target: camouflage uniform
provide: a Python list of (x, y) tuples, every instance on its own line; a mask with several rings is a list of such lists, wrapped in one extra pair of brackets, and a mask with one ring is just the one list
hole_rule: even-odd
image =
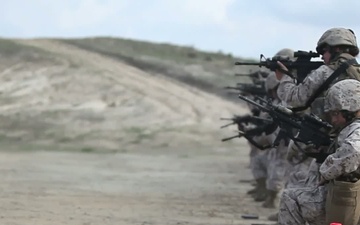
[[(273, 204), (274, 199), (279, 191), (283, 188), (284, 182), (285, 168), (287, 167), (286, 154), (287, 147), (282, 140), (277, 148), (272, 148), (261, 151), (254, 159), (252, 169), (253, 176), (260, 182), (261, 182), (259, 192), (255, 198), (256, 201), (261, 201), (265, 200), (263, 207), (274, 207)], [(264, 135), (260, 138), (266, 139), (268, 144), (273, 143), (278, 133), (278, 129), (275, 132), (269, 135)], [(258, 140), (254, 139), (256, 141)]]
[(307, 177), (309, 170), (310, 166), (311, 162), (312, 164), (313, 158), (308, 157), (301, 151), (298, 148), (294, 143), (293, 141), (290, 141), (287, 151), (288, 168), (287, 168), (285, 176), (285, 188), (292, 188), (305, 186)]
[(312, 71), (303, 81), (303, 82), (297, 85), (293, 79), (288, 76), (284, 76), (280, 81), (279, 87), (277, 91), (278, 97), (288, 105), (292, 107), (299, 107), (304, 106), (307, 101), (314, 93), (326, 80), (326, 79), (335, 71), (325, 64), (317, 69)]
[[(253, 145), (249, 142), (250, 150), (249, 156), (250, 158), (250, 166), (251, 170), (255, 170), (252, 172), (256, 174), (258, 173), (257, 170), (261, 174), (261, 169), (257, 168), (255, 164), (254, 168), (254, 164), (258, 163), (257, 161), (261, 160), (261, 156), (263, 155), (263, 151), (262, 151), (255, 146)], [(269, 116), (265, 113), (261, 113), (259, 109), (255, 106), (253, 104), (247, 103), (247, 106), (254, 116), (265, 117)], [(265, 136), (261, 137), (256, 141), (258, 142), (262, 145), (264, 145), (270, 141)], [(261, 74), (266, 73), (265, 71), (258, 71), (258, 77), (254, 80), (259, 80), (260, 82), (263, 78), (264, 79)], [(254, 101), (256, 101), (256, 100), (254, 96), (248, 96), (248, 98)], [(254, 175), (255, 179), (257, 178), (255, 177), (265, 177), (267, 176), (259, 175)], [(263, 144), (260, 143), (265, 143)]]
[[(262, 178), (266, 178), (266, 186), (267, 190), (270, 190), (278, 192), (282, 189), (283, 185), (284, 178), (285, 172), (284, 167), (287, 167), (286, 156), (287, 147), (284, 143), (282, 140), (278, 148), (272, 148), (265, 150), (261, 151), (257, 156), (255, 156), (253, 165), (252, 170), (253, 176), (257, 179)], [(273, 143), (278, 133), (278, 130), (273, 133), (269, 135), (265, 135), (260, 138), (266, 139), (266, 144), (270, 144)], [(259, 137), (253, 139), (258, 142)], [(265, 142), (262, 143), (265, 144)]]
[(343, 111), (342, 116), (351, 123), (345, 127), (340, 133), (332, 149), (337, 149), (334, 153), (328, 156), (320, 168), (320, 173), (325, 180), (330, 181), (328, 185), (328, 192), (326, 198), (326, 223), (330, 223), (336, 221), (342, 224), (358, 224), (360, 219), (360, 133), (360, 81), (347, 79), (337, 83), (330, 89), (325, 100), (325, 111), (335, 112)]
[[(267, 165), (268, 151), (266, 150), (261, 150), (257, 149), (258, 151), (256, 155), (254, 156), (253, 161), (252, 167), (251, 167), (253, 175), (256, 179), (262, 178), (266, 179), (267, 175)], [(262, 146), (272, 145), (273, 138), (271, 134), (267, 135), (265, 132), (258, 136), (255, 136), (253, 139), (256, 143)], [(260, 117), (264, 118), (268, 118), (268, 114), (263, 112), (261, 112), (259, 116)]]
[[(280, 192), (284, 185), (285, 171), (287, 171), (288, 163), (286, 159), (288, 144), (287, 140), (282, 140), (279, 145), (275, 148), (269, 150), (268, 163), (269, 163), (268, 170), (269, 171), (266, 185), (267, 189), (271, 194), (275, 195)], [(278, 58), (283, 59), (285, 58), (293, 61), (294, 51), (290, 49), (284, 48), (279, 51), (275, 54), (273, 58)], [(277, 90), (279, 83), (276, 77), (275, 73), (272, 73), (267, 79), (265, 84), (267, 85), (266, 89), (267, 91), (272, 90)], [(272, 102), (275, 105), (285, 105), (285, 103), (280, 100), (276, 94), (277, 98)], [(273, 135), (274, 142), (279, 132), (279, 128)]]
[[(295, 189), (288, 189), (284, 191), (280, 205), (279, 220), (279, 224), (287, 225), (294, 224), (305, 224), (306, 221), (310, 224), (325, 224), (325, 206), (329, 184), (321, 186), (317, 186)], [(354, 173), (360, 175), (360, 119), (353, 120), (340, 131), (335, 142), (332, 146), (336, 146), (335, 152), (327, 157), (320, 167), (320, 172), (322, 177), (329, 181), (337, 180), (350, 174)], [(360, 110), (360, 81), (347, 79), (334, 84), (329, 90), (325, 99), (325, 111), (345, 110), (349, 112), (356, 112)], [(356, 222), (350, 224), (357, 224), (359, 218), (358, 217), (352, 220)]]
[[(253, 176), (256, 182), (256, 188), (252, 189), (247, 192), (249, 194), (264, 193), (265, 191), (265, 183), (267, 175), (267, 169), (266, 171), (267, 163), (267, 151), (264, 151), (259, 149), (255, 146), (249, 142), (250, 150), (250, 164), (249, 166)], [(261, 135), (253, 137), (253, 141), (262, 146), (270, 145), (272, 140), (269, 136), (264, 133), (261, 134)], [(261, 112), (257, 115), (254, 115), (259, 117), (266, 118), (268, 117), (268, 113)], [(256, 127), (250, 126), (249, 127), (245, 127), (244, 131), (252, 129)]]
[[(253, 162), (251, 168), (252, 173), (255, 179), (262, 179), (260, 178), (266, 179), (267, 175), (268, 160), (268, 150), (259, 150), (259, 151), (255, 157), (253, 158)], [(263, 134), (259, 136), (253, 138), (255, 142), (259, 144), (264, 146), (272, 143), (273, 139), (271, 135), (267, 135)]]
[[(276, 192), (280, 192), (284, 185), (285, 173), (286, 169), (288, 165), (286, 158), (287, 150), (287, 146), (284, 140), (282, 140), (279, 145), (278, 147), (270, 149), (268, 155), (268, 176), (266, 186), (268, 190)], [(275, 141), (275, 139), (278, 133), (277, 131), (273, 136)]]
[[(309, 99), (315, 92), (330, 76), (339, 65), (342, 62), (352, 57), (350, 54), (341, 54), (334, 59), (329, 65), (324, 65), (313, 71), (303, 80), (303, 82), (297, 85), (293, 79), (288, 76), (283, 76), (280, 82), (277, 92), (279, 98), (291, 107), (297, 107), (304, 106)], [(299, 168), (292, 168), (293, 173), (290, 176), (288, 184), (291, 187), (300, 187), (304, 185), (311, 185), (319, 179), (318, 167), (320, 166), (315, 160), (307, 159), (302, 164), (295, 166)], [(347, 29), (336, 28), (326, 31), (319, 41), (317, 51), (320, 52), (324, 44), (334, 45), (337, 44), (357, 46), (355, 36)], [(323, 110), (323, 97), (319, 97), (311, 104), (311, 112), (319, 116), (322, 116)], [(305, 174), (310, 162), (310, 169), (306, 180), (301, 179)], [(356, 74), (356, 71), (346, 71), (350, 74)], [(342, 75), (339, 79), (345, 79)], [(295, 172), (297, 169), (301, 170), (299, 172)], [(344, 40), (344, 35), (348, 39)], [(356, 75), (351, 76), (356, 78)], [(290, 151), (289, 154), (293, 154)]]
[[(301, 84), (296, 85), (294, 80), (287, 76), (282, 77), (278, 90), (278, 96), (289, 105), (293, 107), (297, 107), (304, 106), (309, 99), (343, 61), (355, 57), (359, 52), (354, 33), (350, 30), (342, 28), (333, 28), (326, 31), (320, 38), (317, 44), (317, 52), (323, 55), (325, 47), (340, 46), (349, 46), (349, 53), (344, 53), (332, 58), (332, 62), (328, 65), (324, 65), (313, 71), (305, 78)], [(325, 221), (324, 215), (325, 211), (325, 202), (327, 185), (318, 187), (316, 185), (321, 178), (319, 170), (320, 164), (316, 163), (314, 158), (310, 165), (306, 180), (302, 180), (295, 185), (295, 187), (305, 187), (303, 188), (297, 188), (287, 189), (283, 192), (280, 203), (280, 207), (279, 220), (280, 224), (304, 224), (306, 220), (309, 224), (323, 224)], [(317, 115), (322, 116), (323, 108), (323, 98), (319, 97), (311, 104), (311, 111)], [(347, 78), (358, 78), (357, 73), (351, 66), (346, 72), (346, 76), (342, 75), (334, 82)]]
[[(263, 186), (262, 187), (255, 198), (256, 201), (260, 201), (265, 200), (263, 207), (274, 207), (274, 200), (278, 192), (282, 189), (284, 180), (284, 175), (285, 171), (284, 168), (286, 165), (286, 152), (287, 148), (283, 140), (278, 147), (269, 149), (266, 150), (256, 156), (254, 161), (254, 165), (252, 169), (253, 174), (256, 179), (263, 179), (259, 180)], [(270, 73), (266, 79), (265, 84), (265, 88), (267, 92), (274, 90), (276, 90), (279, 82), (276, 78), (275, 73)], [(271, 134), (267, 135), (266, 134), (267, 144), (272, 144), (274, 141), (279, 131), (277, 130)], [(281, 104), (280, 100), (276, 99), (272, 101), (275, 106)], [(264, 138), (264, 136), (256, 138)], [(266, 180), (265, 182), (264, 177)]]
[(250, 151), (249, 155), (250, 159), (250, 168), (252, 168), (256, 157), (257, 157), (258, 153), (259, 155), (261, 151), (255, 146), (253, 145), (249, 142), (250, 143), (248, 143), (250, 147)]
[[(333, 28), (326, 31), (320, 38), (317, 44), (317, 52), (322, 53), (324, 46), (348, 46), (353, 47), (355, 52), (351, 55), (348, 53), (343, 53), (334, 57), (329, 65), (325, 65), (321, 66), (317, 69), (312, 71), (303, 81), (303, 82), (297, 85), (293, 79), (288, 76), (283, 76), (280, 83), (277, 93), (280, 99), (286, 102), (286, 104), (292, 107), (297, 107), (304, 106), (308, 100), (333, 72), (338, 67), (340, 63), (347, 59), (352, 58), (357, 55), (359, 51), (357, 45), (356, 38), (354, 34), (351, 30), (343, 28)], [(352, 78), (357, 78), (357, 72), (352, 67), (347, 70), (347, 74)], [(315, 101), (311, 108), (316, 108), (317, 106)], [(324, 102), (320, 102), (321, 106)], [(317, 111), (320, 109), (315, 109), (313, 110)], [(320, 99), (322, 101), (324, 100)]]
[[(277, 91), (278, 97), (289, 106), (294, 107), (299, 107), (304, 106), (309, 99), (324, 82), (328, 79), (335, 69), (339, 67), (340, 63), (347, 59), (354, 58), (354, 56), (347, 53), (343, 53), (333, 58), (329, 65), (324, 65), (313, 71), (304, 79), (302, 83), (298, 84), (291, 78), (288, 76), (284, 75), (281, 80)], [(321, 54), (325, 45), (331, 46), (344, 45), (353, 47), (357, 50), (354, 54), (358, 54), (358, 50), (357, 45), (356, 38), (352, 31), (344, 28), (333, 28), (326, 31), (320, 38), (317, 44), (317, 51)], [(305, 183), (301, 182), (297, 185), (301, 186), (301, 184), (311, 185), (312, 182), (316, 182), (319, 178), (318, 168), (320, 165), (314, 161), (312, 161), (310, 167), (308, 177)], [(311, 105), (311, 112), (321, 117), (324, 111), (323, 106), (324, 97), (318, 97)], [(345, 77), (343, 73), (336, 81), (347, 78), (352, 78), (359, 79), (360, 72), (352, 66), (347, 71)]]
[[(250, 193), (255, 194), (255, 200), (260, 201), (260, 200), (265, 198), (266, 196), (266, 182), (268, 171), (268, 159), (269, 151), (267, 150), (262, 150), (255, 148), (257, 149), (257, 153), (250, 158), (250, 165), (251, 171), (257, 183), (257, 184), (256, 188), (247, 193)], [(271, 134), (268, 135), (264, 133), (262, 133), (262, 134), (253, 138), (254, 141), (260, 145), (263, 146), (271, 145), (273, 141), (273, 135)], [(260, 117), (267, 118), (269, 114), (261, 112), (263, 113), (260, 113)]]

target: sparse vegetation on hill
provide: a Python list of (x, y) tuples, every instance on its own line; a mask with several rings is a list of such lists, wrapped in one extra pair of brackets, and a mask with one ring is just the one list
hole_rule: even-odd
[(4, 70), (8, 67), (20, 63), (18, 62), (25, 63), (29, 63), (33, 62), (40, 63), (47, 63), (54, 62), (54, 57), (50, 53), (43, 49), (31, 46), (24, 45), (13, 40), (0, 38), (0, 69)]
[(137, 58), (144, 58), (149, 57), (161, 59), (161, 60), (177, 62), (179, 64), (187, 65), (188, 64), (207, 64), (212, 65), (221, 63), (226, 66), (232, 66), (234, 60), (239, 60), (239, 58), (235, 58), (230, 54), (225, 54), (221, 52), (208, 52), (200, 51), (193, 47), (187, 46), (179, 46), (171, 44), (161, 43), (156, 43), (127, 39), (115, 38), (100, 37), (96, 38), (70, 39), (60, 39), (68, 43), (74, 44), (104, 53), (112, 53), (121, 56), (125, 56)]
[(250, 62), (254, 60), (235, 57), (230, 54), (226, 54), (221, 52), (208, 52), (197, 50), (196, 48), (187, 46), (180, 46), (169, 44), (154, 43), (127, 39), (99, 37), (100, 38), (68, 39), (59, 40), (89, 51), (95, 52), (117, 59), (121, 60), (131, 65), (151, 73), (156, 74), (160, 73), (201, 89), (231, 100), (234, 96), (229, 96), (223, 87), (241, 81), (250, 81), (243, 77), (234, 77), (234, 73), (246, 73), (255, 67), (239, 67), (235, 68), (234, 61), (243, 61)]

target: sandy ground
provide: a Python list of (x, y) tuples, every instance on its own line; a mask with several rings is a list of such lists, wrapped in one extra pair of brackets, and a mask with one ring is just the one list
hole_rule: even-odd
[[(272, 210), (260, 208), (258, 203), (253, 202), (245, 193), (252, 186), (248, 183), (238, 181), (251, 178), (249, 171), (246, 167), (246, 154), (238, 152), (221, 152), (204, 155), (195, 154), (185, 157), (172, 154), (132, 154), (128, 153), (106, 154), (37, 151), (30, 153), (19, 152), (15, 153), (0, 152), (0, 197), (1, 205), (0, 216), (2, 224), (79, 224), (83, 225), (98, 224), (122, 224), (127, 225), (144, 224), (169, 224), (173, 225), (188, 224), (198, 225), (203, 224), (243, 224), (266, 223), (265, 217), (271, 214)], [(245, 213), (254, 213), (260, 215), (260, 220), (242, 220), (241, 215)]]

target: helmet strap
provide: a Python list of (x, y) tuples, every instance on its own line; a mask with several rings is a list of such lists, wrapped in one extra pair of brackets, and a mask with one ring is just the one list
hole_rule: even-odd
[(353, 122), (356, 117), (356, 112), (352, 112), (344, 110), (342, 110), (341, 113), (342, 115), (345, 119), (347, 123), (349, 123)]
[(333, 61), (337, 59), (342, 52), (337, 50), (340, 50), (338, 49), (340, 48), (336, 47), (329, 46), (329, 52), (331, 56), (330, 57), (330, 61)]

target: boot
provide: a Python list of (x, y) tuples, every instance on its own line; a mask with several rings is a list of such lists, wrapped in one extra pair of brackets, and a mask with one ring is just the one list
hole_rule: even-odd
[(255, 194), (258, 188), (258, 186), (256, 180), (251, 180), (250, 182), (251, 186), (255, 187), (253, 188), (248, 191), (247, 192), (248, 195), (252, 195)]
[(256, 193), (258, 188), (256, 185), (254, 188), (248, 191), (247, 192), (248, 195), (252, 195)]
[(256, 180), (251, 180), (250, 182), (251, 186), (254, 186), (254, 188), (257, 184)]
[(277, 191), (267, 190), (267, 196), (265, 200), (265, 201), (262, 206), (265, 208), (275, 208), (275, 201), (277, 197), (278, 192)]
[(261, 178), (256, 180), (257, 182), (257, 189), (253, 196), (255, 201), (260, 202), (265, 200), (267, 195), (266, 188), (266, 178)]
[(273, 221), (277, 222), (278, 220), (278, 212), (276, 213), (271, 215), (267, 218), (269, 221)]
[(253, 180), (251, 183), (252, 186), (254, 186), (254, 188), (248, 191), (247, 192), (248, 195), (252, 195), (256, 193), (259, 187), (259, 183), (258, 180)]

